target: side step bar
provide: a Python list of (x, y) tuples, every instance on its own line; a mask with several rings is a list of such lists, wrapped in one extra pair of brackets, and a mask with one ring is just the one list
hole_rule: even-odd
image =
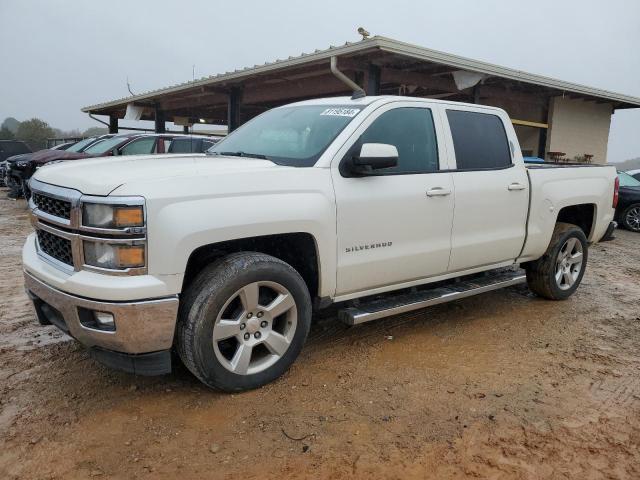
[(354, 325), (374, 320), (460, 299), (526, 282), (526, 274), (521, 270), (509, 270), (457, 282), (451, 285), (402, 294), (385, 298), (379, 298), (340, 310), (337, 315), (341, 321), (349, 325)]

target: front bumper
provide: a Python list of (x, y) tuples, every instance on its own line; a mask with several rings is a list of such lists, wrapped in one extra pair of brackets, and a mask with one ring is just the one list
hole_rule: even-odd
[[(168, 350), (172, 347), (179, 302), (177, 296), (150, 300), (113, 302), (93, 300), (68, 294), (50, 286), (25, 271), (25, 287), (34, 305), (39, 322), (45, 324), (52, 323), (86, 346), (95, 349), (136, 355)], [(86, 312), (103, 312), (112, 314), (115, 322), (115, 330), (109, 331), (86, 327)]]

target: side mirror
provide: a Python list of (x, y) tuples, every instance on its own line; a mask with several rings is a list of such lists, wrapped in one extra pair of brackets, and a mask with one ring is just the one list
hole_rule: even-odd
[(364, 143), (361, 148), (359, 155), (353, 157), (352, 162), (354, 173), (362, 175), (366, 175), (373, 170), (393, 167), (398, 165), (398, 153), (397, 149), (394, 145), (377, 143)]
[(112, 150), (112, 155), (115, 156), (120, 155), (120, 152), (117, 147)]

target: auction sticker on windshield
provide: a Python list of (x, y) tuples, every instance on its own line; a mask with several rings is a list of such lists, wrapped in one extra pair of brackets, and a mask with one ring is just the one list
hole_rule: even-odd
[(346, 108), (329, 108), (324, 110), (320, 115), (337, 116), (355, 117), (360, 111), (360, 109)]

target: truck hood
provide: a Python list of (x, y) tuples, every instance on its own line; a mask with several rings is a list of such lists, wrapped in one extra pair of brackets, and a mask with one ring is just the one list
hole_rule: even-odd
[(85, 194), (103, 196), (108, 195), (120, 186), (130, 183), (141, 183), (189, 177), (196, 178), (206, 177), (220, 173), (252, 172), (277, 167), (274, 163), (267, 160), (194, 154), (174, 155), (146, 155), (94, 158), (46, 165), (37, 170), (33, 178), (44, 183), (75, 189)]

